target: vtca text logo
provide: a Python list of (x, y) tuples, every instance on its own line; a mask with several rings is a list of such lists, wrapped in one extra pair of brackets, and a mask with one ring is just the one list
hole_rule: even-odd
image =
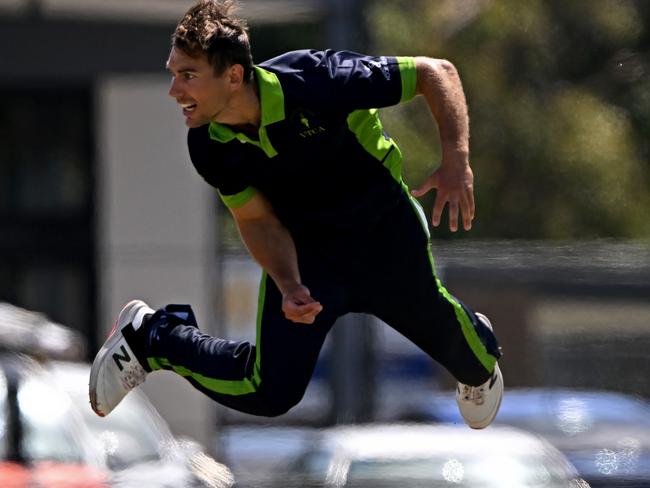
[(301, 138), (305, 139), (321, 133), (326, 132), (326, 129), (315, 120), (314, 116), (311, 112), (301, 110), (296, 112), (293, 117), (300, 129), (298, 133)]

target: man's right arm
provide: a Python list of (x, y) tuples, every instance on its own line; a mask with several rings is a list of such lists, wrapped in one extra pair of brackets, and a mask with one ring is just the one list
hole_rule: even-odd
[(251, 156), (238, 143), (236, 151), (229, 150), (228, 145), (216, 143), (210, 139), (208, 126), (197, 127), (188, 131), (188, 146), (192, 162), (198, 172), (211, 185), (217, 188), (222, 199), (233, 215), (244, 243), (252, 256), (265, 270), (277, 285), (283, 297), (282, 308), (287, 319), (300, 323), (312, 323), (322, 307), (318, 302), (314, 301), (306, 287), (301, 284), (294, 241), (288, 231), (277, 218), (270, 204), (264, 196), (248, 185), (247, 177), (242, 177), (241, 170), (233, 171), (241, 160)]
[(458, 215), (460, 209), (464, 230), (470, 230), (475, 211), (473, 188), (473, 174), (469, 161), (469, 121), (467, 105), (461, 81), (456, 68), (448, 60), (418, 57), (414, 59), (416, 64), (416, 94), (423, 95), (436, 121), (440, 138), (442, 157), (441, 164), (423, 183), (419, 188), (412, 191), (413, 196), (420, 197), (432, 189), (436, 188), (436, 197), (433, 210), (432, 223), (436, 227), (440, 222), (444, 206), (448, 204), (449, 218), (449, 226), (452, 231), (456, 231), (458, 227)]
[(322, 310), (322, 306), (312, 298), (309, 291), (301, 282), (296, 251), (294, 241), (286, 227), (279, 221), (267, 199), (257, 191), (248, 201), (241, 206), (230, 209), (235, 220), (241, 237), (251, 255), (264, 269), (271, 277), (278, 287), (283, 297), (282, 309), (287, 319), (299, 323), (313, 323), (317, 314)]

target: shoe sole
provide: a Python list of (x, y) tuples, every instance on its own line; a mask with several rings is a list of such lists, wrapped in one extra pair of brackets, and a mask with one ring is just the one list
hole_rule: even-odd
[(99, 409), (97, 401), (97, 386), (99, 378), (99, 374), (109, 353), (118, 341), (122, 339), (121, 330), (125, 325), (132, 321), (139, 309), (143, 306), (149, 308), (142, 300), (132, 300), (123, 307), (118, 316), (109, 336), (99, 351), (92, 364), (89, 383), (89, 396), (92, 410), (99, 416), (103, 417), (107, 414)]

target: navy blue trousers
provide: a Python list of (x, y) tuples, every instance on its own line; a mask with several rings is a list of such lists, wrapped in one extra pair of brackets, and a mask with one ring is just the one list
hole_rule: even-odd
[(301, 400), (312, 375), (320, 350), (329, 331), (338, 318), (349, 312), (367, 313), (378, 317), (414, 343), (461, 382), (472, 385), (482, 384), (490, 377), (500, 353), (496, 338), (490, 330), (477, 320), (472, 310), (448, 293), (435, 274), (427, 227), (415, 202), (404, 193), (396, 206), (374, 224), (359, 231), (296, 241), (301, 277), (315, 299), (324, 306), (313, 325), (297, 324), (286, 320), (281, 309), (282, 296), (271, 278), (264, 274), (261, 282), (257, 326), (256, 344), (245, 341), (229, 341), (204, 334), (198, 328), (189, 305), (170, 305), (157, 311), (146, 324), (151, 329), (145, 351), (150, 369), (169, 369), (183, 376), (196, 388), (221, 404), (249, 414), (272, 416), (283, 414)]

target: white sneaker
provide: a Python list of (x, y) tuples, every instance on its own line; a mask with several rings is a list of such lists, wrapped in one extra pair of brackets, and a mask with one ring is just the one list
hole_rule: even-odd
[[(497, 363), (495, 366), (492, 376), (483, 384), (475, 387), (458, 382), (456, 393), (456, 399), (460, 412), (463, 417), (466, 424), (474, 429), (482, 429), (490, 425), (496, 416), (501, 404), (504, 389), (503, 376)], [(488, 318), (482, 314), (476, 313), (478, 319), (491, 330), (493, 330), (492, 326)]]
[(120, 402), (129, 391), (144, 382), (147, 373), (128, 344), (124, 335), (125, 328), (128, 333), (139, 329), (145, 316), (154, 312), (147, 304), (139, 300), (132, 300), (121, 311), (108, 338), (96, 356), (92, 366), (90, 375), (89, 392), (91, 406), (96, 413), (102, 417), (109, 414)]

